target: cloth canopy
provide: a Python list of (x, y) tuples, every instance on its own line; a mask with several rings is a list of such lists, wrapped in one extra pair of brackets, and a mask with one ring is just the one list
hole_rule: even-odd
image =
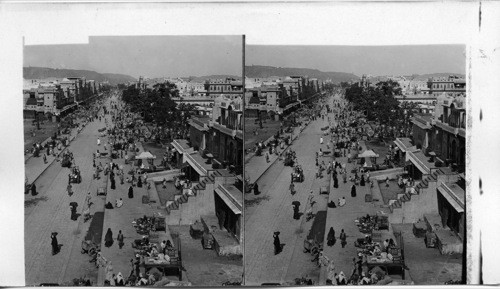
[(360, 158), (374, 158), (379, 157), (378, 153), (377, 155), (373, 150), (367, 150), (357, 156)]
[(140, 153), (137, 157), (136, 155), (135, 159), (154, 159), (157, 157), (153, 155), (149, 152), (144, 152)]

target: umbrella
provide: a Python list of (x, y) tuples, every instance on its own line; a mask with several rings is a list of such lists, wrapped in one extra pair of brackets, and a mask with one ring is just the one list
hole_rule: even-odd
[(76, 202), (71, 202), (70, 205), (71, 206), (77, 207), (78, 205), (78, 203)]
[(378, 153), (377, 155), (373, 150), (367, 150), (357, 156), (360, 158), (374, 158), (379, 157)]
[(300, 206), (300, 202), (298, 201), (294, 201), (293, 200), (292, 205), (296, 206)]
[(136, 155), (135, 159), (154, 159), (157, 157), (153, 155), (149, 152), (144, 152), (140, 153), (137, 157)]

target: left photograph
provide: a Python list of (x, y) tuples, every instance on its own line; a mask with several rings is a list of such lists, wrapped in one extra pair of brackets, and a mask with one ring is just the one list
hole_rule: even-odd
[(114, 286), (208, 286), (241, 285), (243, 276), (243, 136), (244, 36), (106, 36), (90, 37), (87, 44), (64, 44), (24, 45), (23, 100), (25, 162), (25, 216), (24, 229), (26, 286)]

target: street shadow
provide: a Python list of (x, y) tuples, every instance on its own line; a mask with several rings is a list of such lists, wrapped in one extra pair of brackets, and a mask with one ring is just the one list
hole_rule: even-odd
[(26, 199), (24, 204), (25, 208), (26, 208), (30, 207), (35, 206), (41, 201), (47, 201), (48, 199), (48, 197), (46, 196), (41, 196), (43, 197), (38, 197), (27, 200)]
[(81, 215), (80, 213), (75, 213), (74, 218), (72, 218), (72, 220), (77, 221), (78, 219)]
[(263, 195), (265, 196), (260, 196), (249, 200), (245, 200), (245, 206), (251, 207), (259, 204), (263, 201), (269, 201), (270, 199), (271, 198), (267, 195)]

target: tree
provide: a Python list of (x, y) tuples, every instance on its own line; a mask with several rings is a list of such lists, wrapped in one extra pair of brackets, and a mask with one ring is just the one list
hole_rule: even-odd
[(173, 124), (180, 119), (181, 113), (176, 107), (176, 103), (172, 99), (172, 97), (178, 97), (179, 93), (174, 83), (165, 83), (154, 84), (153, 89), (149, 88), (142, 91), (138, 89), (133, 85), (129, 86), (126, 90), (123, 91), (122, 98), (130, 107), (131, 111), (143, 114), (145, 122), (154, 122), (161, 126), (167, 124)]
[(399, 105), (398, 101), (393, 97), (402, 91), (401, 90), (398, 83), (390, 80), (391, 81), (380, 82), (374, 87), (363, 88), (357, 83), (353, 84), (346, 89), (345, 97), (353, 106), (355, 110), (366, 112), (366, 116), (368, 120), (378, 120), (380, 124), (391, 125), (395, 125), (398, 119), (397, 117)]

